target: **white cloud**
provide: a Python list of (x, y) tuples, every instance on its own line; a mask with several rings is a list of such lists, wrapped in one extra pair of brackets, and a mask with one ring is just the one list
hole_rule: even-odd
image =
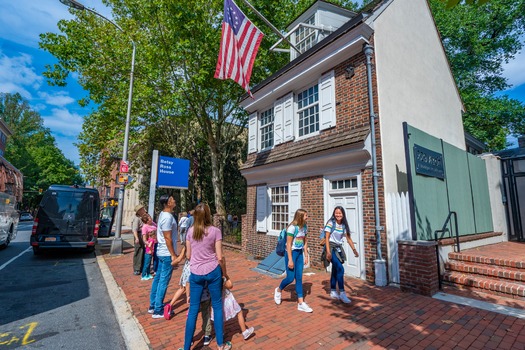
[(44, 124), (47, 128), (51, 129), (54, 135), (59, 135), (76, 138), (82, 129), (83, 117), (80, 115), (63, 108), (53, 108), (50, 115), (42, 115), (44, 120)]
[(32, 58), (29, 54), (20, 53), (20, 55), (15, 57), (7, 57), (0, 49), (0, 73), (0, 91), (5, 92), (19, 92), (24, 98), (31, 99), (31, 95), (27, 88), (38, 89), (41, 85), (43, 81), (43, 77), (37, 75), (33, 66), (32, 65)]
[(56, 106), (62, 107), (72, 103), (76, 100), (69, 96), (67, 92), (60, 91), (55, 94), (48, 94), (50, 93), (40, 91), (38, 94), (39, 98), (43, 99), (44, 100), (46, 104)]

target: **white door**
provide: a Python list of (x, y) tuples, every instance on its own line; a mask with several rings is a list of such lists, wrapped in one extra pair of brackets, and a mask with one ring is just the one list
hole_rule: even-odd
[(363, 236), (361, 230), (358, 199), (358, 195), (346, 195), (332, 194), (330, 197), (330, 204), (331, 212), (337, 206), (342, 206), (345, 210), (348, 223), (350, 227), (351, 237), (359, 254), (359, 258), (356, 258), (350, 246), (345, 239), (343, 245), (347, 259), (344, 265), (345, 271), (345, 275), (362, 278), (361, 263), (361, 258), (363, 255)]

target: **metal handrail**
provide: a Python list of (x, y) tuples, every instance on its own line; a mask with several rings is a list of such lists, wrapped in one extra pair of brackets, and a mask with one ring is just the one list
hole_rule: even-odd
[[(447, 227), (453, 215), (454, 217), (455, 231), (456, 237), (457, 251), (459, 254), (460, 250), (459, 233), (458, 226), (457, 213), (454, 211), (450, 211), (441, 230), (434, 231), (435, 241), (438, 242), (438, 232), (444, 233), (448, 230), (450, 232)], [(442, 281), (440, 267), (439, 250), (439, 246), (440, 245), (436, 244), (436, 250), (438, 277), (439, 289), (442, 290)], [(452, 237), (452, 232), (449, 236)]]

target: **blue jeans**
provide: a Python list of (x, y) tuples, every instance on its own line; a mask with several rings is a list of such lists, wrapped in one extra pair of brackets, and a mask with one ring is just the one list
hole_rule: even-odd
[(156, 274), (157, 271), (159, 262), (157, 256), (157, 249), (158, 243), (156, 243), (154, 244), (153, 261), (153, 270)]
[(144, 260), (142, 273), (142, 277), (145, 277), (149, 275), (150, 273), (150, 267), (152, 258), (152, 254), (149, 254), (145, 253), (144, 256)]
[(166, 292), (169, 283), (171, 278), (173, 269), (171, 265), (171, 256), (160, 256), (156, 258), (158, 259), (159, 263), (158, 269), (152, 284), (150, 295), (150, 309), (153, 308), (154, 310), (154, 314), (163, 314), (163, 302)]
[(339, 289), (340, 292), (344, 291), (344, 268), (342, 264), (335, 254), (335, 247), (331, 252), (332, 257), (331, 262), (332, 263), (330, 283), (331, 291), (336, 291), (336, 284), (338, 285)]
[(296, 284), (295, 288), (296, 290), (297, 298), (303, 298), (303, 294), (302, 277), (304, 265), (304, 259), (303, 250), (292, 250), (292, 259), (294, 263), (294, 269), (290, 270), (288, 267), (288, 263), (289, 261), (287, 252), (285, 255), (286, 277), (282, 281), (279, 287), (281, 291), (289, 285), (295, 278)]
[(191, 273), (189, 281), (190, 285), (190, 304), (188, 316), (186, 322), (184, 345), (184, 350), (190, 350), (191, 344), (196, 326), (197, 317), (199, 312), (200, 304), (203, 289), (207, 282), (207, 284), (211, 299), (212, 306), (214, 313), (214, 325), (218, 347), (224, 345), (224, 318), (223, 313), (222, 290), (223, 285), (222, 280), (222, 272), (220, 266), (217, 266), (213, 271), (206, 275), (196, 275)]

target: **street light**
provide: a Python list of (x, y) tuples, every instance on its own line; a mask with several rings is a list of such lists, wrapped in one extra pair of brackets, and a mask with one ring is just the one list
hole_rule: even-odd
[[(135, 57), (136, 46), (134, 41), (129, 37), (133, 47), (132, 56), (130, 78), (130, 83), (128, 99), (126, 120), (123, 150), (122, 161), (127, 163), (128, 144), (130, 124), (130, 116), (132, 103)], [(117, 222), (115, 237), (111, 244), (110, 254), (115, 255), (122, 254), (122, 243), (121, 232), (123, 212), (124, 197), (125, 185), (120, 183), (118, 199)], [(119, 30), (125, 34), (124, 30), (118, 25), (109, 19), (97, 12), (91, 9), (86, 7), (77, 1), (73, 0), (59, 0), (60, 2), (69, 7), (79, 10), (86, 10), (100, 17), (114, 25)]]

